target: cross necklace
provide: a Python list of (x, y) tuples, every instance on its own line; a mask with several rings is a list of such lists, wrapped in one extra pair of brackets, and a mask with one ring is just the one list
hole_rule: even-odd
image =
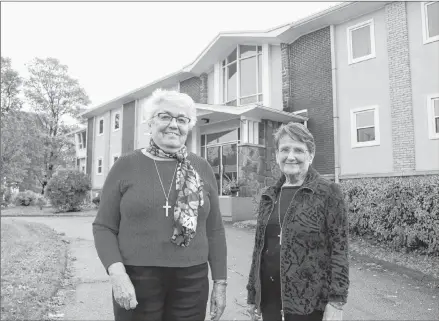
[(170, 193), (174, 179), (177, 167), (178, 167), (178, 161), (174, 171), (174, 175), (173, 175), (169, 190), (167, 196), (160, 176), (160, 175), (155, 159), (154, 162), (156, 169), (160, 182), (162, 188), (166, 201), (165, 205), (162, 207), (165, 209), (166, 217), (168, 217), (168, 211), (171, 207), (169, 204), (168, 200), (170, 195)]

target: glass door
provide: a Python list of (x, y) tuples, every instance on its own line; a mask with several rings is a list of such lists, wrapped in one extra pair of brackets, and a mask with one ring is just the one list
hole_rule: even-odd
[(220, 158), (221, 150), (221, 146), (214, 146), (210, 147), (210, 146), (206, 148), (206, 160), (208, 161), (212, 168), (217, 182), (218, 192), (219, 190), (219, 195), (221, 195), (221, 156)]
[[(221, 146), (222, 162), (222, 178), (221, 185), (222, 189), (221, 190), (224, 195), (224, 187), (230, 185), (230, 183), (237, 180), (238, 167), (237, 164), (237, 146), (236, 142), (231, 144), (226, 144)], [(229, 189), (227, 193), (230, 193)]]

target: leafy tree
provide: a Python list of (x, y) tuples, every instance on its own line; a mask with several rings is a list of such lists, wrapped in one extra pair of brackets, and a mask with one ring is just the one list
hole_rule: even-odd
[(1, 179), (2, 190), (14, 186), (19, 186), (28, 175), (28, 170), (34, 158), (41, 154), (41, 133), (37, 125), (35, 116), (34, 114), (20, 111), (10, 111), (7, 117), (7, 121), (2, 121), (1, 146)]
[(12, 69), (11, 64), (11, 59), (6, 57), (1, 57), (1, 113), (2, 125), (9, 111), (17, 111), (21, 109), (22, 103), (18, 95), (20, 91), (20, 87), (22, 84), (22, 80), (19, 76), (18, 72)]
[(89, 103), (89, 99), (84, 89), (81, 88), (77, 80), (72, 78), (68, 74), (68, 67), (61, 64), (56, 58), (48, 58), (44, 59), (36, 58), (28, 65), (28, 70), (30, 75), (29, 79), (25, 81), (24, 88), (24, 93), (31, 108), (35, 111), (42, 129), (43, 136), (42, 139), (42, 156), (34, 159), (32, 163), (33, 172), (40, 182), (42, 186), (42, 192), (56, 170), (70, 161), (74, 152), (71, 140), (65, 136), (72, 128), (63, 123), (62, 119), (66, 114), (76, 118), (81, 110)]

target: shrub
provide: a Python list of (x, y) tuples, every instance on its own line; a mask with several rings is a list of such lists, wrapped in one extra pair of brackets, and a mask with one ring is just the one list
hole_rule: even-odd
[(34, 192), (30, 190), (27, 190), (23, 192), (19, 192), (13, 196), (13, 203), (17, 206), (33, 206), (38, 204), (41, 200), (42, 199), (44, 199), (43, 195)]
[(439, 255), (439, 197), (439, 175), (430, 176), (402, 177), (348, 180), (340, 182), (344, 192), (349, 214), (350, 233), (361, 236), (365, 235), (373, 236), (376, 241), (386, 244), (395, 249), (400, 249), (408, 251), (417, 250), (430, 255)]
[(96, 196), (92, 199), (92, 202), (96, 205), (94, 206), (99, 207), (100, 201), (100, 194), (96, 194), (98, 195)]
[(86, 198), (88, 192), (91, 188), (91, 183), (89, 177), (85, 174), (77, 170), (64, 169), (58, 171), (49, 181), (46, 187), (46, 196), (50, 199), (52, 206), (61, 212), (81, 211), (81, 206)]

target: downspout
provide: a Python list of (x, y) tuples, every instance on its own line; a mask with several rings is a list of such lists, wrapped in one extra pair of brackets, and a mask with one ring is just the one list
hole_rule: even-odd
[[(139, 120), (137, 119), (138, 111), (137, 113), (138, 105), (138, 99), (135, 100), (134, 111), (134, 135), (133, 150), (135, 150), (140, 147), (138, 147), (138, 141), (137, 143), (138, 137), (138, 132), (141, 126), (139, 123)], [(138, 113), (141, 115), (142, 115), (142, 113)]]
[(338, 108), (337, 85), (337, 71), (335, 49), (335, 42), (334, 25), (330, 25), (330, 32), (331, 54), (331, 60), (332, 82), (332, 86), (333, 108), (333, 117), (334, 139), (334, 150), (335, 182), (339, 184), (340, 168), (340, 158), (339, 149), (340, 145), (339, 136), (339, 119)]
[(93, 200), (93, 190), (95, 186), (95, 165), (96, 157), (95, 159), (96, 135), (96, 116), (93, 116), (93, 124), (92, 128), (93, 132), (92, 137), (91, 160), (91, 167), (90, 172), (91, 176), (92, 188), (90, 192), (91, 192), (91, 200)]

